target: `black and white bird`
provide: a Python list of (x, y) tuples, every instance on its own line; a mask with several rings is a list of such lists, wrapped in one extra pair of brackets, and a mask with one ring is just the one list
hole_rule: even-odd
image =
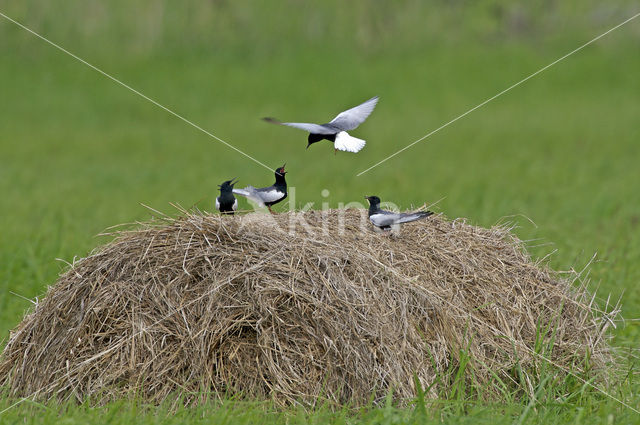
[(237, 208), (238, 203), (236, 199), (233, 194), (233, 185), (237, 182), (237, 178), (233, 178), (235, 179), (228, 180), (219, 185), (220, 191), (220, 196), (217, 197), (215, 203), (216, 208), (223, 214), (229, 214), (233, 215)]
[(356, 128), (372, 113), (378, 101), (378, 95), (361, 104), (338, 114), (333, 120), (328, 123), (323, 124), (303, 123), (282, 122), (274, 118), (264, 118), (265, 121), (276, 124), (284, 125), (304, 130), (309, 132), (307, 148), (311, 145), (324, 139), (328, 140), (334, 143), (334, 153), (338, 150), (356, 153), (362, 149), (366, 143), (364, 140), (350, 136), (347, 132)]
[(433, 212), (429, 211), (423, 211), (411, 213), (397, 213), (390, 211), (382, 210), (380, 207), (380, 198), (376, 196), (364, 196), (369, 202), (370, 206), (368, 212), (369, 219), (374, 226), (374, 230), (379, 231), (398, 231), (401, 223), (406, 223), (422, 219), (433, 215)]
[(255, 188), (252, 186), (248, 186), (243, 189), (233, 189), (233, 193), (239, 195), (243, 196), (256, 203), (261, 207), (266, 206), (272, 214), (271, 206), (280, 202), (287, 197), (287, 184), (285, 178), (285, 164), (275, 170), (275, 182), (272, 186), (261, 188)]

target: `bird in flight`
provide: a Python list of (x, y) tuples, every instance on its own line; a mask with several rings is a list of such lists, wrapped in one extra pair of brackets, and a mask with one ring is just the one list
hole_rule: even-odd
[(233, 178), (235, 179), (228, 180), (219, 185), (220, 191), (220, 196), (216, 197), (215, 204), (216, 208), (223, 214), (229, 214), (233, 215), (237, 208), (238, 203), (232, 192), (233, 191), (233, 187), (237, 180), (237, 178)]
[(328, 140), (334, 143), (334, 153), (338, 150), (356, 153), (362, 149), (366, 143), (364, 140), (350, 136), (347, 132), (356, 128), (369, 116), (375, 107), (379, 98), (376, 96), (359, 105), (338, 114), (333, 120), (328, 123), (322, 124), (304, 123), (282, 122), (274, 118), (263, 118), (266, 122), (294, 127), (309, 132), (307, 148), (313, 144), (324, 139)]
[(380, 198), (376, 196), (364, 196), (369, 202), (370, 206), (368, 212), (369, 219), (374, 226), (374, 230), (379, 232), (390, 231), (398, 231), (400, 228), (400, 224), (419, 220), (433, 215), (433, 212), (429, 211), (423, 211), (411, 213), (397, 213), (390, 211), (380, 209)]
[(256, 188), (252, 186), (248, 186), (243, 189), (232, 189), (232, 193), (243, 196), (259, 205), (261, 207), (266, 206), (272, 214), (271, 206), (280, 202), (287, 197), (287, 184), (285, 178), (285, 164), (275, 170), (275, 182), (272, 186), (261, 188)]

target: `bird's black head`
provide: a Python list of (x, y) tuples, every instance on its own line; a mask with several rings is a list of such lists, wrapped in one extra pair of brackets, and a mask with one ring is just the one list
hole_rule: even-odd
[(231, 191), (232, 190), (235, 183), (237, 183), (237, 177), (230, 180), (225, 181), (221, 184), (217, 186), (220, 188), (221, 192), (227, 191)]
[(316, 143), (322, 140), (323, 140), (324, 136), (320, 134), (318, 134), (310, 133), (308, 137), (308, 142), (307, 149), (314, 143)]
[(375, 196), (365, 196), (365, 200), (366, 198), (369, 202), (371, 206), (375, 206), (379, 205), (381, 201), (379, 197)]
[(280, 167), (275, 170), (275, 172), (276, 180), (279, 176), (283, 177), (287, 172), (285, 171), (285, 167), (286, 163), (282, 166)]

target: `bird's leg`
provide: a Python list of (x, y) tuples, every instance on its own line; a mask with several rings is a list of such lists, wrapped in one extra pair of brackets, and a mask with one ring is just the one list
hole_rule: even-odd
[(337, 150), (338, 149), (334, 148), (334, 157), (337, 153)]
[(272, 207), (268, 206), (267, 207), (270, 213), (275, 215), (275, 212), (270, 208)]

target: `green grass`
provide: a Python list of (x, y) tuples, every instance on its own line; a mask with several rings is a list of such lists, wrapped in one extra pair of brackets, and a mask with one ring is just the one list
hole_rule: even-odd
[[(608, 295), (621, 300), (624, 318), (640, 318), (640, 275), (638, 131), (640, 57), (636, 54), (640, 22), (634, 21), (359, 178), (356, 174), (638, 11), (628, 6), (605, 10), (584, 2), (577, 16), (566, 5), (544, 10), (497, 1), (465, 6), (406, 2), (396, 8), (357, 1), (349, 8), (333, 2), (317, 7), (299, 7), (283, 2), (274, 7), (233, 3), (200, 11), (194, 4), (178, 11), (147, 11), (148, 4), (123, 2), (101, 12), (67, 5), (60, 11), (35, 1), (0, 9), (49, 35), (60, 44), (273, 168), (286, 160), (290, 185), (296, 187), (296, 205), (329, 203), (332, 208), (373, 193), (404, 208), (439, 201), (435, 208), (450, 217), (462, 217), (486, 227), (506, 218), (520, 224), (515, 233), (530, 242), (532, 255), (540, 258), (555, 250), (548, 263), (557, 270), (581, 269), (596, 252), (596, 261), (589, 267), (592, 290), (597, 288), (601, 306)], [(65, 267), (64, 263), (109, 240), (95, 235), (111, 225), (147, 219), (151, 215), (140, 203), (175, 215), (170, 203), (210, 210), (219, 182), (238, 175), (241, 184), (270, 184), (273, 174), (0, 18), (0, 218), (0, 341), (19, 322), (32, 297), (41, 296)], [(616, 402), (582, 386), (543, 380), (538, 398), (520, 399), (506, 395), (504, 405), (475, 403), (465, 390), (425, 403), (425, 409), (376, 409), (303, 412), (294, 408), (281, 411), (269, 405), (232, 401), (174, 412), (125, 402), (94, 409), (67, 403), (42, 405), (26, 402), (0, 415), (1, 423), (133, 423), (423, 423), (547, 423), (632, 423), (638, 417)], [(337, 154), (324, 142), (305, 150), (305, 134), (292, 129), (268, 125), (258, 120), (265, 115), (294, 120), (330, 119), (342, 109), (378, 93), (382, 99), (370, 119), (352, 134), (369, 142), (359, 155)], [(629, 353), (629, 378), (607, 390), (638, 408), (640, 385), (635, 372), (639, 365)], [(639, 322), (630, 321), (615, 330), (615, 345), (632, 348), (640, 342)], [(526, 27), (514, 27), (510, 17), (520, 8), (525, 14)], [(14, 402), (3, 396), (0, 411)]]
[(39, 404), (27, 402), (4, 413), (2, 423), (41, 424), (55, 423), (74, 424), (193, 424), (285, 424), (420, 424), (495, 424), (562, 423), (597, 424), (638, 423), (638, 415), (629, 410), (622, 408), (614, 402), (591, 397), (577, 408), (575, 401), (568, 405), (561, 402), (556, 403), (520, 405), (516, 404), (501, 405), (470, 403), (462, 404), (452, 401), (426, 401), (400, 409), (388, 404), (376, 408), (350, 409), (346, 407), (338, 410), (322, 406), (310, 412), (300, 408), (281, 409), (268, 403), (228, 401), (220, 402), (210, 402), (201, 406), (189, 408), (177, 408), (169, 403), (159, 406), (147, 406), (129, 401), (115, 402), (103, 407), (91, 407), (85, 404), (69, 403), (55, 403)]

